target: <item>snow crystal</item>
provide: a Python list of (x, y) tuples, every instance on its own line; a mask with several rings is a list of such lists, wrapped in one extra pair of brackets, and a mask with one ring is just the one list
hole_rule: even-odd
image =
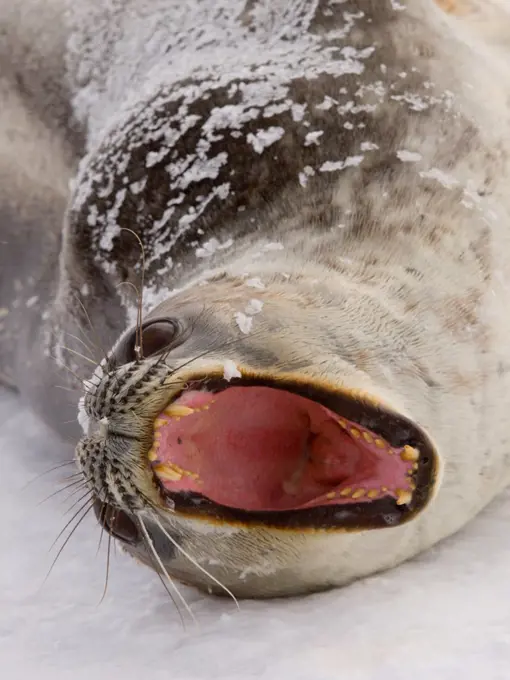
[(261, 312), (264, 304), (261, 300), (255, 299), (251, 299), (248, 303), (245, 309), (245, 313), (248, 315), (255, 315)]
[(399, 150), (395, 153), (399, 159), (404, 162), (416, 162), (421, 161), (422, 157), (420, 153), (402, 149), (404, 150)]
[(308, 176), (303, 172), (299, 172), (298, 175), (299, 182), (302, 187), (306, 187), (308, 183)]
[(250, 132), (247, 136), (247, 140), (253, 147), (256, 152), (260, 154), (264, 149), (277, 141), (283, 136), (285, 132), (283, 128), (278, 126), (273, 126), (266, 129), (260, 129), (254, 134)]
[(374, 143), (369, 141), (366, 141), (361, 143), (360, 147), (361, 151), (368, 151), (380, 149), (378, 145)]
[(293, 121), (296, 122), (302, 121), (304, 117), (306, 108), (306, 104), (293, 104), (291, 107), (291, 113)]
[(329, 110), (333, 106), (338, 103), (338, 102), (329, 96), (326, 95), (322, 103), (316, 105), (315, 108), (319, 110)]
[(90, 205), (89, 207), (89, 211), (87, 217), (87, 224), (92, 227), (96, 226), (98, 215), (98, 209), (96, 205)]
[(284, 246), (282, 243), (278, 242), (271, 242), (264, 245), (263, 248), (264, 251), (277, 251), (284, 250)]
[(143, 178), (143, 179), (136, 182), (132, 182), (129, 186), (130, 191), (135, 195), (139, 194), (143, 191), (145, 187), (147, 182), (147, 178)]
[(256, 277), (247, 280), (245, 283), (247, 286), (261, 290), (264, 290), (266, 287), (260, 278)]
[(241, 312), (236, 312), (234, 316), (237, 324), (242, 333), (247, 334), (251, 331), (252, 326), (253, 322), (253, 318)]
[(224, 371), (223, 375), (224, 379), (230, 382), (234, 378), (241, 378), (242, 375), (234, 361), (229, 359), (224, 361)]
[(196, 249), (195, 253), (198, 258), (206, 258), (212, 256), (216, 251), (220, 250), (224, 250), (230, 248), (234, 242), (232, 238), (229, 239), (223, 243), (222, 243), (217, 239), (213, 237), (207, 241), (202, 244), (202, 246)]
[(352, 156), (348, 157), (344, 160), (338, 161), (327, 161), (318, 169), (322, 172), (330, 172), (344, 169), (348, 167), (354, 167), (360, 165), (363, 160), (364, 156), (362, 154), (357, 156)]
[(451, 189), (459, 183), (457, 179), (446, 173), (437, 168), (432, 168), (431, 170), (425, 171), (419, 173), (421, 177), (435, 180), (442, 184), (446, 189)]
[(305, 139), (304, 145), (309, 146), (313, 144), (318, 145), (319, 145), (319, 139), (324, 133), (324, 131), (320, 130), (318, 131), (312, 131), (307, 133)]
[(25, 305), (29, 308), (33, 307), (38, 301), (39, 300), (39, 296), (35, 295), (27, 299)]

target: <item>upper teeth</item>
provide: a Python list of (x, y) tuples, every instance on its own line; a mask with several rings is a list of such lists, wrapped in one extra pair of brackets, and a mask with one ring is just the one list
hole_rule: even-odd
[(173, 404), (165, 409), (164, 413), (171, 417), (180, 417), (189, 415), (194, 413), (194, 409), (189, 407), (177, 404)]
[(419, 460), (419, 453), (417, 449), (408, 445), (406, 445), (400, 454), (401, 460), (415, 462)]

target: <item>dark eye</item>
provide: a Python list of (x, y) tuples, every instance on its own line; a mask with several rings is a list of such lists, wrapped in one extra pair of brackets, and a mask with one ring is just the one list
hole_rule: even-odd
[(129, 363), (136, 360), (150, 357), (162, 352), (166, 352), (177, 346), (183, 342), (185, 338), (184, 330), (178, 320), (171, 318), (161, 318), (149, 321), (142, 325), (141, 340), (140, 339), (140, 334), (135, 327), (126, 335), (115, 351), (115, 358), (121, 363)]
[(136, 525), (125, 512), (102, 502), (97, 499), (94, 502), (94, 511), (100, 525), (109, 533), (114, 537), (126, 543), (135, 544), (139, 542), (139, 533)]

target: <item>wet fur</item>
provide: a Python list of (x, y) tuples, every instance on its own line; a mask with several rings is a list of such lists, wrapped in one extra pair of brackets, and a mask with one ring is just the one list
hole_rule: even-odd
[[(194, 332), (166, 361), (169, 370), (207, 350), (210, 365), (231, 358), (241, 366), (299, 373), (370, 391), (413, 419), (431, 435), (445, 464), (443, 481), (434, 505), (408, 526), (355, 534), (301, 533), (216, 525), (156, 510), (176, 540), (236, 594), (254, 596), (289, 594), (342, 584), (405, 560), (460, 528), (510, 482), (506, 397), (510, 389), (509, 302), (509, 92), (506, 81), (510, 20), (507, 2), (467, 3), (479, 17), (457, 11), (463, 2), (450, 3), (448, 16), (430, 0), (412, 1), (404, 12), (388, 0), (349, 0), (308, 18), (317, 33), (345, 25), (344, 12), (364, 11), (344, 43), (360, 50), (377, 44), (375, 55), (363, 57), (363, 73), (292, 81), (289, 98), (308, 105), (309, 127), (305, 129), (289, 110), (241, 125), (242, 136), (213, 141), (213, 154), (226, 148), (231, 159), (214, 178), (193, 184), (169, 221), (162, 220), (169, 202), (179, 197), (178, 186), (167, 183), (166, 157), (147, 173), (144, 159), (159, 145), (136, 144), (136, 134), (179, 111), (169, 91), (144, 91), (119, 112), (117, 97), (126, 89), (114, 58), (97, 54), (97, 68), (79, 79), (80, 54), (90, 55), (87, 33), (66, 28), (57, 2), (33, 12), (19, 12), (0, 0), (0, 20), (9, 35), (9, 50), (1, 55), (3, 93), (9, 105), (0, 111), (0, 240), (0, 307), (6, 310), (0, 320), (0, 373), (48, 423), (65, 435), (80, 436), (77, 427), (62, 423), (73, 418), (81, 388), (73, 374), (88, 378), (91, 366), (61, 346), (83, 353), (82, 339), (97, 362), (135, 317), (137, 293), (124, 283), (140, 284), (140, 244), (126, 232), (108, 231), (112, 226), (136, 228), (146, 251), (146, 316), (181, 316), (195, 321)], [(171, 574), (205, 588), (218, 589), (152, 527), (159, 552)], [(177, 223), (191, 205), (226, 180), (231, 183), (228, 198), (212, 202), (175, 243), (160, 251), (155, 244), (171, 244)], [(328, 94), (343, 105), (354, 99), (377, 107), (356, 114), (354, 128), (343, 127), (350, 115), (316, 107)], [(192, 111), (206, 120), (213, 110), (231, 101), (227, 85), (191, 102)], [(362, 164), (336, 172), (316, 172), (303, 187), (298, 176), (305, 168), (364, 154)], [(246, 139), (262, 126), (281, 126), (286, 134), (259, 154)], [(253, 297), (265, 303), (247, 338), (240, 333), (234, 318)], [(129, 34), (122, 12), (101, 22), (106, 49), (118, 39), (118, 25)], [(197, 258), (196, 249), (214, 235), (221, 243), (233, 237), (234, 245), (208, 258)], [(201, 137), (193, 126), (175, 142), (176, 160), (183, 159)], [(144, 188), (116, 206), (124, 175), (132, 182), (149, 177)], [(373, 90), (357, 95), (361, 86), (380, 81), (392, 88), (380, 102)], [(400, 149), (420, 153), (419, 162), (402, 162), (395, 153)], [(100, 401), (89, 406), (92, 427), (106, 406)], [(132, 469), (131, 481), (150, 495), (148, 476), (137, 477)], [(319, 144), (304, 145), (307, 131), (322, 130)], [(95, 95), (88, 110), (78, 96), (87, 86)], [(446, 181), (419, 175), (433, 168), (443, 171)], [(68, 29), (79, 39), (67, 53), (64, 40)], [(137, 404), (128, 426), (138, 428), (141, 405)], [(246, 285), (255, 276), (264, 281), (263, 291)], [(428, 99), (426, 108), (413, 107), (413, 95)], [(91, 210), (109, 218), (102, 224), (90, 218)], [(263, 250), (269, 242), (283, 243), (284, 250)], [(58, 382), (75, 391), (74, 395), (51, 388)], [(119, 382), (112, 381), (109, 398), (115, 400)], [(363, 141), (379, 148), (360, 152)], [(34, 31), (48, 40), (29, 41)], [(146, 550), (133, 553), (148, 562)], [(149, 359), (137, 371), (148, 371)], [(143, 449), (132, 454), (143, 461)], [(100, 2), (95, 10), (105, 20)]]

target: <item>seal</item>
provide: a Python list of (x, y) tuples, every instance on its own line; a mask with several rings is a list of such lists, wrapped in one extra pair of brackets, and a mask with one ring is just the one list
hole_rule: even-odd
[(2, 82), (2, 214), (0, 367), (3, 376), (54, 429), (76, 441), (76, 461), (89, 494), (83, 512), (94, 509), (101, 525), (132, 555), (165, 576), (214, 592), (252, 598), (291, 595), (337, 586), (403, 562), (461, 528), (510, 482), (510, 445), (507, 422), (510, 364), (509, 94), (506, 79), (510, 17), (508, 3), (375, 0), (178, 0), (120, 0), (113, 5), (25, 0), (26, 13), (1, 0), (1, 21), (9, 38), (1, 62), (12, 64)]

